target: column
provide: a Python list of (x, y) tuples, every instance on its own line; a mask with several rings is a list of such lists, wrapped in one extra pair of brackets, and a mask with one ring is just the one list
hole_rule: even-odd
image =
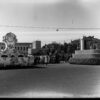
[(82, 37), (80, 40), (80, 50), (84, 50), (84, 39)]

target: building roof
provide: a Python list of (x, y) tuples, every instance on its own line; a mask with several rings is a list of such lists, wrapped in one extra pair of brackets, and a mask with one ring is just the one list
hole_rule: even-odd
[[(15, 44), (31, 44), (33, 43), (23, 42), (19, 42), (17, 43)], [(0, 42), (1, 45), (3, 42)]]
[[(91, 41), (94, 43), (100, 43), (100, 39), (96, 38), (93, 37), (95, 36), (87, 36), (89, 37), (84, 36), (84, 38), (83, 36), (84, 40)], [(71, 41), (71, 43), (75, 43), (75, 44), (79, 43), (80, 39), (76, 39), (76, 40)]]

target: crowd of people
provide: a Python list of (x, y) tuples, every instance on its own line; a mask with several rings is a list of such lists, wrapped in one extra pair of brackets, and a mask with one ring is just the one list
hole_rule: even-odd
[(35, 65), (38, 64), (47, 64), (45, 65), (49, 64), (53, 64), (63, 62), (67, 62), (70, 58), (72, 56), (66, 56), (66, 55), (62, 57), (64, 58), (62, 58), (58, 55), (51, 56), (47, 55), (41, 55), (39, 56), (34, 56), (30, 57), (30, 61), (29, 59), (30, 63), (32, 59), (32, 63), (33, 61)]

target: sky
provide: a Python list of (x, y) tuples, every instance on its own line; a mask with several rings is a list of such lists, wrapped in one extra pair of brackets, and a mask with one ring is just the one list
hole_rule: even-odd
[[(9, 32), (12, 32), (16, 35), (19, 42), (32, 42), (36, 40), (40, 40), (42, 41), (42, 45), (55, 41), (61, 43), (65, 42), (69, 42), (74, 39), (78, 39), (84, 35), (88, 36), (89, 35), (93, 35), (98, 38), (100, 38), (100, 0), (0, 0), (0, 41), (2, 41), (2, 36)], [(58, 27), (59, 31), (55, 31)]]

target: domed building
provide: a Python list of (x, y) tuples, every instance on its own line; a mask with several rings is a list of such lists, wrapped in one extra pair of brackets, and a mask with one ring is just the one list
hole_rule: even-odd
[(14, 50), (15, 51), (20, 54), (24, 56), (27, 56), (28, 54), (32, 54), (33, 51), (36, 50), (34, 51), (41, 49), (41, 41), (36, 41), (29, 43), (25, 42), (21, 43), (23, 42), (18, 42), (16, 35), (11, 32), (7, 33), (3, 38), (3, 42), (0, 42), (0, 50), (1, 52), (6, 50), (7, 49), (11, 50), (9, 49), (13, 48)]
[[(7, 33), (3, 38), (3, 42), (0, 42), (0, 67), (9, 65), (11, 66), (12, 64), (13, 66), (16, 65), (20, 66), (18, 65), (24, 66), (31, 65), (34, 61), (33, 57), (34, 57), (32, 53), (35, 49), (35, 51), (41, 49), (41, 41), (37, 41), (30, 43), (21, 43), (17, 41), (17, 38), (15, 34), (11, 32)], [(32, 62), (29, 61), (32, 60)]]

